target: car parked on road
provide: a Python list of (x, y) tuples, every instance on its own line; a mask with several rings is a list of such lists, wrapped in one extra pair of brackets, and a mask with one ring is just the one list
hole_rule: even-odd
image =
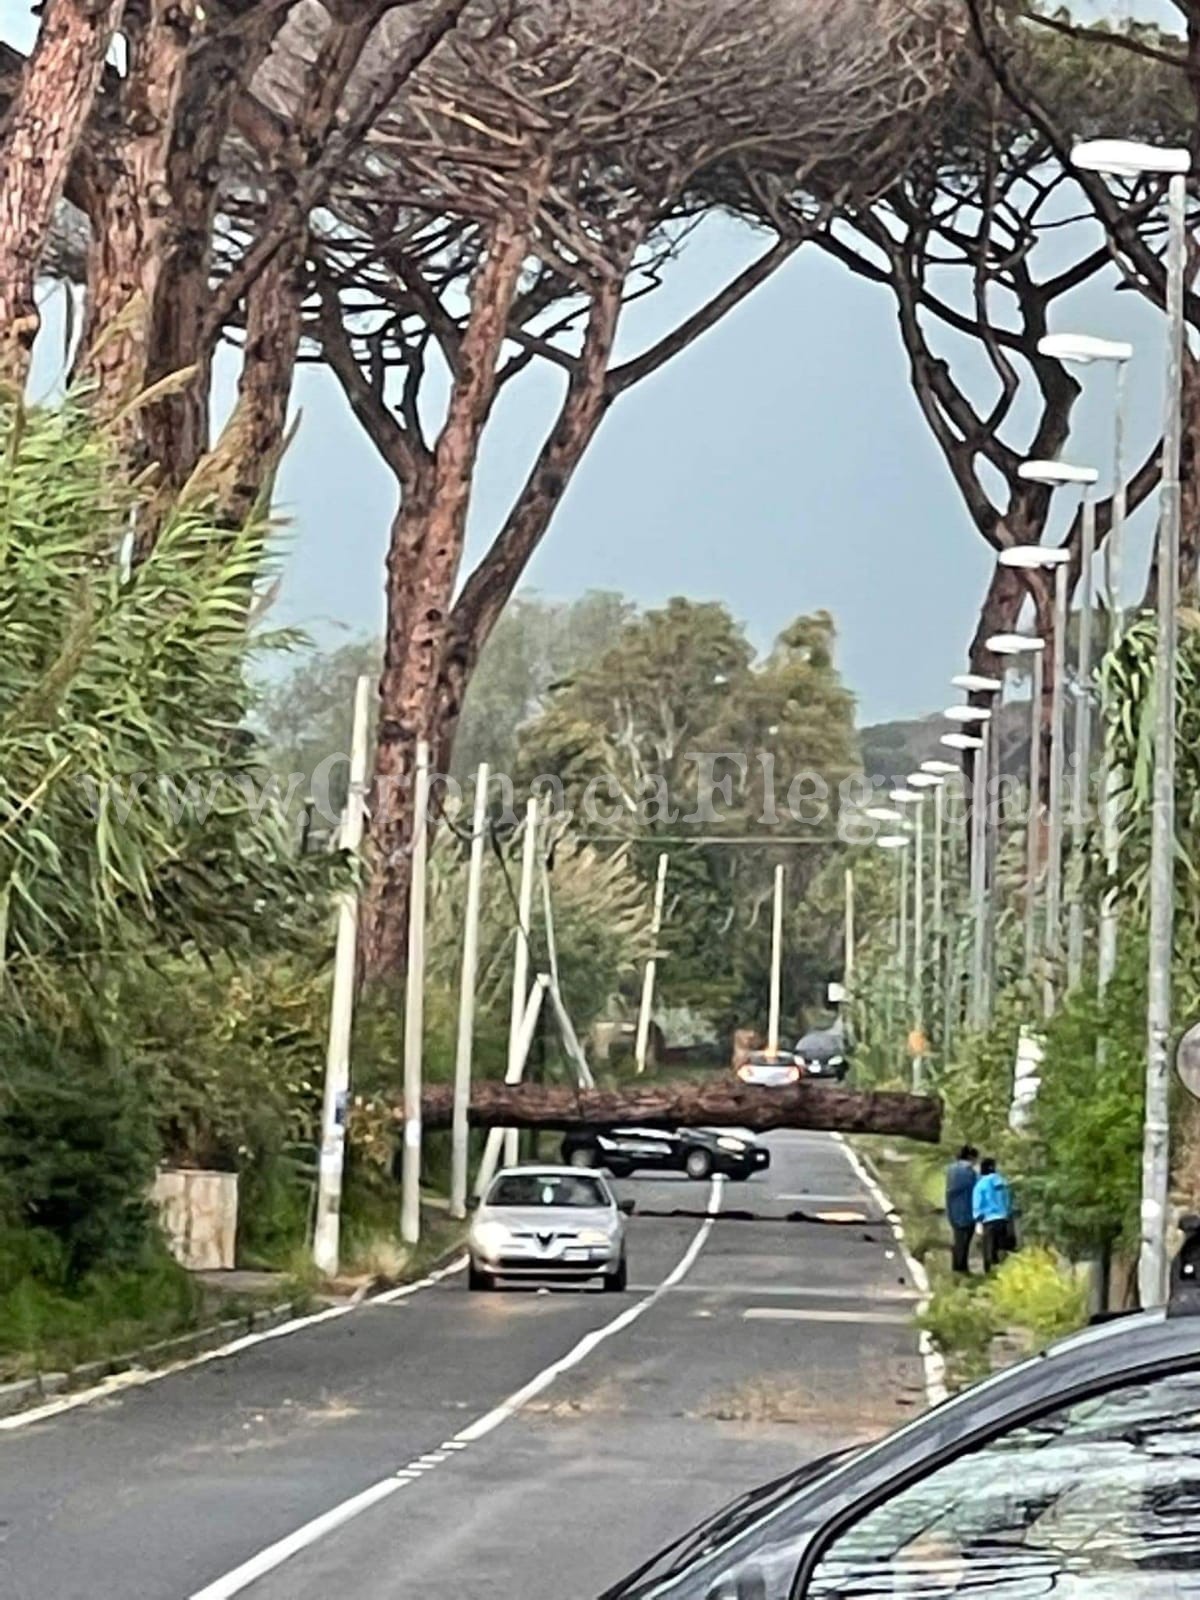
[(468, 1234), (469, 1288), (488, 1291), (502, 1281), (585, 1283), (602, 1279), (605, 1290), (624, 1291), (627, 1281), (626, 1218), (633, 1210), (633, 1202), (619, 1202), (603, 1174), (569, 1167), (530, 1165), (505, 1169), (496, 1175), (483, 1198), (475, 1206)]
[(829, 1028), (809, 1031), (797, 1041), (793, 1051), (793, 1057), (803, 1077), (841, 1081), (847, 1076), (850, 1064), (845, 1036), (840, 1032)]
[[(1196, 1600), (1200, 1585), (1200, 1315), (1183, 1261), (1171, 1307), (1095, 1326), (945, 1402), (876, 1444), (821, 1459), (737, 1500), (606, 1593), (602, 1600), (826, 1600), (900, 1595), (935, 1600), (970, 1594), (998, 1600)], [(1200, 1232), (1184, 1248), (1195, 1253), (1190, 1282), (1200, 1266)]]
[(780, 1088), (792, 1086), (800, 1079), (801, 1071), (790, 1052), (779, 1052), (755, 1051), (736, 1067), (736, 1076), (744, 1083), (753, 1087)]
[(770, 1167), (770, 1152), (749, 1134), (731, 1131), (683, 1128), (672, 1130), (639, 1127), (631, 1128), (594, 1128), (566, 1133), (562, 1143), (562, 1157), (566, 1164), (580, 1168), (605, 1168), (618, 1178), (639, 1171), (679, 1171), (696, 1180), (705, 1180), (718, 1173), (740, 1181)]

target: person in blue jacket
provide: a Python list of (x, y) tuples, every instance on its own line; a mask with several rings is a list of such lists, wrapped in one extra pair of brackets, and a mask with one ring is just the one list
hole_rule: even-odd
[(961, 1148), (955, 1161), (950, 1164), (946, 1174), (945, 1197), (946, 1216), (953, 1234), (952, 1263), (954, 1272), (963, 1275), (970, 1273), (970, 1250), (976, 1227), (973, 1208), (973, 1197), (978, 1177), (976, 1166), (978, 1151), (969, 1145)]
[(982, 1160), (979, 1179), (974, 1189), (972, 1199), (974, 1220), (982, 1229), (984, 1267), (986, 1272), (993, 1270), (1001, 1261), (1011, 1245), (1013, 1211), (1011, 1190), (1007, 1180), (998, 1172), (996, 1160), (989, 1157)]

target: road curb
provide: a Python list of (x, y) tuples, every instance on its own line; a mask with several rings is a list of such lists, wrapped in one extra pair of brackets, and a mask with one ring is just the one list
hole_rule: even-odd
[[(868, 1155), (855, 1149), (843, 1135), (835, 1133), (833, 1137), (843, 1150), (856, 1173), (878, 1204), (892, 1233), (911, 1280), (921, 1297), (916, 1312), (918, 1319), (927, 1311), (932, 1297), (931, 1284), (925, 1267), (909, 1250), (900, 1213), (883, 1186), (878, 1170)], [(949, 1398), (945, 1361), (927, 1331), (921, 1327), (918, 1331), (918, 1347), (922, 1360), (927, 1398), (931, 1407), (939, 1405)]]
[[(49, 1401), (94, 1389), (99, 1390), (110, 1380), (127, 1374), (175, 1368), (203, 1356), (213, 1356), (249, 1337), (263, 1336), (296, 1321), (306, 1321), (306, 1314), (293, 1299), (263, 1307), (122, 1353), (79, 1364), (64, 1371), (44, 1373), (0, 1385), (0, 1418), (11, 1417)], [(412, 1278), (389, 1279), (377, 1276), (350, 1301), (334, 1302), (314, 1315), (318, 1318), (332, 1310), (342, 1314), (426, 1281), (433, 1275), (444, 1271), (462, 1252), (461, 1239), (437, 1254)]]

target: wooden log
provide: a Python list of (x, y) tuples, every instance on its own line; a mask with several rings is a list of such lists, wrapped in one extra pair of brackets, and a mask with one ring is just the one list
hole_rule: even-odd
[[(941, 1138), (942, 1104), (937, 1098), (895, 1092), (863, 1091), (834, 1085), (802, 1083), (785, 1089), (751, 1088), (725, 1078), (709, 1082), (679, 1080), (607, 1090), (580, 1090), (568, 1085), (508, 1084), (483, 1080), (473, 1084), (468, 1116), (471, 1126), (574, 1130), (594, 1126), (643, 1126), (676, 1127), (732, 1126), (760, 1132), (783, 1128), (892, 1135), (936, 1144)], [(428, 1087), (422, 1099), (425, 1128), (450, 1126), (453, 1094), (449, 1086)], [(396, 1122), (403, 1122), (403, 1110), (398, 1104), (392, 1112)]]

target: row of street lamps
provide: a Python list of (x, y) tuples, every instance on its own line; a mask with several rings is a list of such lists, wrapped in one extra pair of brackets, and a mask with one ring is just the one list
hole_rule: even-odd
[[(1175, 708), (1180, 531), (1181, 390), (1184, 314), (1187, 151), (1097, 139), (1076, 146), (1072, 160), (1078, 169), (1131, 178), (1161, 173), (1170, 179), (1166, 299), (1169, 330), (1158, 547), (1157, 640), (1149, 928), (1145, 1137), (1143, 1155), (1139, 1288), (1143, 1306), (1166, 1301), (1169, 1180), (1169, 1057), (1174, 900)], [(999, 563), (1022, 572), (1054, 574), (1053, 624), (1050, 635), (1005, 633), (987, 638), (987, 649), (1005, 662), (1028, 659), (1032, 681), (1025, 862), (1024, 971), (1032, 983), (1041, 967), (1043, 1014), (1052, 1016), (1064, 962), (1068, 990), (1081, 981), (1085, 932), (1083, 881), (1093, 729), (1093, 571), (1096, 541), (1094, 489), (1100, 474), (1091, 466), (1033, 459), (1019, 467), (1020, 478), (1052, 489), (1076, 487), (1080, 497), (1079, 635), (1076, 661), (1069, 899), (1065, 953), (1063, 944), (1067, 632), (1071, 593), (1069, 548), (1017, 543), (999, 551)], [(998, 710), (1004, 702), (1005, 676), (957, 675), (954, 686), (993, 702), (949, 706), (942, 744), (972, 758), (969, 917), (971, 948), (967, 1017), (975, 1030), (986, 1026), (992, 1004), (999, 818), (1000, 747)], [(939, 949), (945, 948), (945, 781), (961, 769), (936, 758), (925, 762), (868, 815), (899, 826), (876, 842), (899, 853), (898, 961), (915, 1037), (914, 1083), (921, 1081), (925, 1006), (924, 799), (932, 792), (935, 804), (933, 925)], [(1108, 648), (1119, 642), (1122, 628), (1121, 578), (1126, 504), (1124, 477), (1125, 375), (1132, 345), (1089, 335), (1054, 334), (1039, 341), (1039, 353), (1076, 366), (1107, 365), (1115, 372), (1111, 527), (1105, 551), (1103, 589), (1109, 617)], [(1101, 842), (1107, 879), (1098, 917), (1098, 985), (1102, 992), (1116, 970), (1118, 921), (1114, 881), (1117, 868), (1120, 778), (1105, 749), (1101, 770)], [(1052, 650), (1046, 817), (1042, 822), (1042, 718), (1047, 644)], [(908, 929), (910, 843), (912, 857), (913, 939), (910, 959)], [(946, 1005), (942, 1031), (949, 1029), (954, 1006)], [(1044, 904), (1039, 942), (1039, 891)]]

